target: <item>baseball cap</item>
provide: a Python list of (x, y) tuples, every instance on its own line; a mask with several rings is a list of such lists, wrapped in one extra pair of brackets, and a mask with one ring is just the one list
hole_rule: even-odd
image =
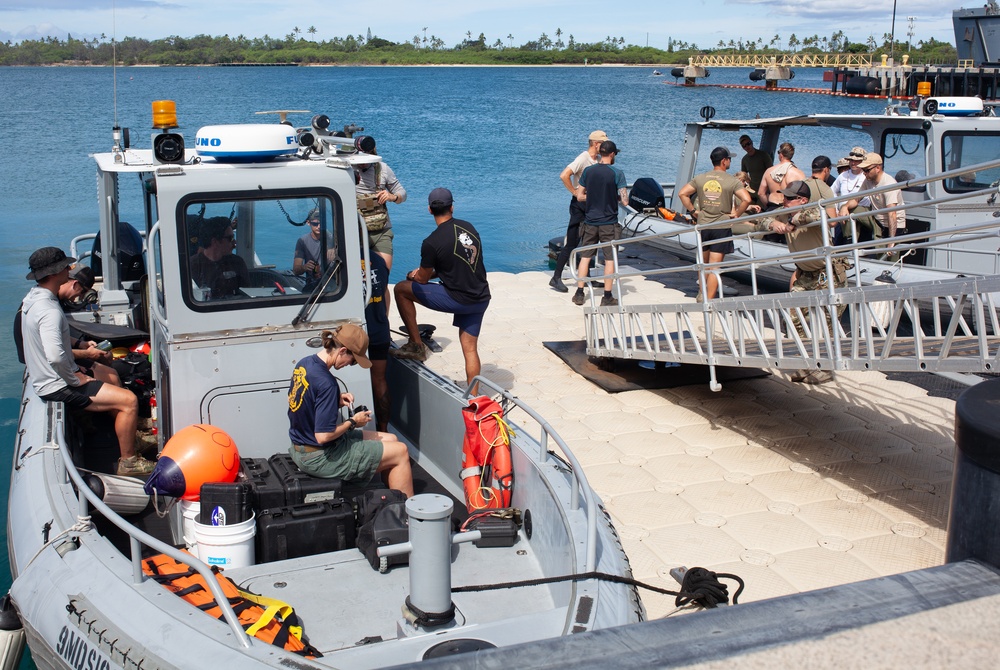
[(717, 165), (722, 160), (726, 158), (732, 158), (732, 155), (727, 148), (719, 146), (713, 149), (710, 155), (710, 159), (713, 165)]
[(621, 152), (617, 147), (614, 142), (609, 140), (604, 140), (601, 144), (599, 148), (600, 155), (608, 155), (617, 154)]
[(453, 198), (452, 193), (448, 189), (441, 187), (437, 187), (431, 191), (428, 197), (428, 202), (429, 206), (440, 206), (445, 207), (453, 205)]
[(824, 155), (821, 155), (814, 158), (812, 162), (812, 171), (816, 172), (826, 168), (830, 168), (832, 165), (830, 158)]
[(30, 270), (25, 279), (39, 281), (49, 276), (56, 274), (76, 262), (76, 258), (67, 256), (62, 250), (56, 247), (43, 247), (32, 253), (29, 259), (29, 266)]
[(882, 157), (876, 153), (872, 152), (868, 153), (862, 161), (860, 165), (862, 169), (870, 167), (876, 165), (882, 165), (883, 163)]
[(608, 140), (607, 134), (602, 130), (596, 130), (591, 132), (589, 136), (589, 141), (598, 141), (603, 142)]
[(867, 153), (865, 149), (859, 146), (854, 146), (850, 151), (848, 155), (848, 159), (863, 159)]
[(80, 264), (75, 266), (70, 272), (69, 276), (71, 280), (76, 280), (87, 290), (92, 289), (95, 282), (95, 276), (93, 270), (88, 266)]
[(336, 331), (335, 335), (340, 344), (350, 350), (358, 364), (363, 368), (370, 368), (372, 364), (366, 354), (369, 344), (369, 339), (365, 331), (356, 325), (352, 324), (345, 324)]
[(794, 181), (785, 188), (781, 190), (781, 193), (788, 198), (810, 197), (810, 191), (808, 185), (803, 181), (797, 180)]

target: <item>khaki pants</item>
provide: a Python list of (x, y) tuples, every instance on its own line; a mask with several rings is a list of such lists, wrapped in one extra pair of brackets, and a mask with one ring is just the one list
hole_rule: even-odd
[[(799, 268), (794, 282), (791, 288), (791, 292), (799, 292), (823, 290), (828, 290), (827, 274), (825, 270), (811, 271), (804, 271)], [(834, 288), (840, 288), (847, 285), (846, 275), (847, 265), (845, 261), (838, 259), (833, 261), (834, 275)], [(805, 332), (796, 312), (791, 314), (793, 324), (800, 336), (805, 338)], [(832, 337), (833, 326), (828, 309), (826, 317), (828, 331)], [(846, 305), (838, 305), (836, 311), (838, 320), (846, 309)], [(802, 308), (803, 319), (808, 319), (809, 309)]]

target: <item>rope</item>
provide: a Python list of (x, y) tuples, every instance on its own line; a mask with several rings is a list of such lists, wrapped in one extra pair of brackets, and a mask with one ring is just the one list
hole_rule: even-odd
[(45, 549), (61, 538), (75, 532), (80, 533), (88, 532), (94, 528), (91, 522), (91, 517), (89, 516), (78, 516), (76, 523), (57, 534), (42, 545), (25, 565), (22, 572), (28, 568), (38, 557)]
[(736, 605), (745, 585), (741, 578), (732, 574), (711, 572), (704, 568), (691, 568), (686, 574), (681, 586), (682, 591), (673, 591), (650, 585), (628, 577), (595, 571), (570, 575), (540, 578), (511, 582), (453, 587), (451, 593), (462, 593), (487, 591), (592, 579), (642, 588), (659, 594), (677, 596), (677, 606), (682, 606), (681, 598), (685, 604), (693, 602), (708, 608), (714, 608), (719, 602), (728, 602), (728, 588), (719, 582), (717, 578), (728, 578), (737, 582), (739, 587), (732, 598), (732, 604)]

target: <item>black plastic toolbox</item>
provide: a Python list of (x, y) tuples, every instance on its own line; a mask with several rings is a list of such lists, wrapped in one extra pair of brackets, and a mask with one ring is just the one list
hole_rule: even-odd
[(353, 505), (343, 500), (335, 500), (274, 508), (258, 512), (256, 535), (256, 563), (263, 563), (341, 550), (356, 547), (356, 523)]

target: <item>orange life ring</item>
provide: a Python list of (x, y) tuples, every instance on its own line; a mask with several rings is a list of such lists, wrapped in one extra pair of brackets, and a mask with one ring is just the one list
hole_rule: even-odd
[(503, 418), (502, 408), (487, 396), (481, 396), (470, 400), (469, 405), (462, 410), (466, 428), (463, 443), (463, 459), (461, 472), (468, 512), (486, 509), (500, 509), (510, 507), (513, 483), (513, 472), (510, 448), (509, 429)]

